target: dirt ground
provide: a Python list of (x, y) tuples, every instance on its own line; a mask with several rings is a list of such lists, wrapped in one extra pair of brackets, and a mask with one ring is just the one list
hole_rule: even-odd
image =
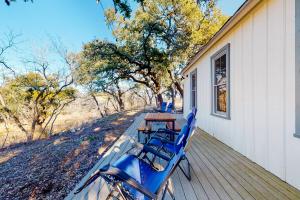
[(82, 127), (75, 130), (62, 132), (47, 139), (39, 140), (28, 143), (17, 144), (0, 150), (0, 200), (37, 199), (62, 199), (66, 196), (101, 157), (107, 148), (112, 145), (117, 138), (131, 125), (135, 118), (139, 113), (139, 111), (126, 111), (128, 112), (114, 114), (93, 122), (82, 125)]

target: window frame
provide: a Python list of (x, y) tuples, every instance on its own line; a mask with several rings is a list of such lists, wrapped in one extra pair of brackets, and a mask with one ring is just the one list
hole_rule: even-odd
[(192, 78), (194, 74), (195, 76), (195, 103), (194, 107), (197, 108), (197, 94), (198, 96), (197, 88), (198, 90), (197, 83), (197, 69), (196, 69), (190, 72), (190, 108), (193, 108), (192, 101), (193, 103), (193, 98), (192, 100), (193, 95)]
[[(230, 120), (231, 119), (230, 112), (230, 86), (230, 42), (223, 47), (211, 56), (211, 115), (222, 118)], [(216, 88), (218, 87), (215, 83), (215, 61), (221, 57), (221, 56), (226, 55), (226, 105), (226, 112), (222, 112), (217, 110), (217, 109)]]

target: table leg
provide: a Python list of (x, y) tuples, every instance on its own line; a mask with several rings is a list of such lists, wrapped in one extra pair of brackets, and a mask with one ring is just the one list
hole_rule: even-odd
[(149, 133), (144, 133), (144, 144), (146, 144), (149, 140)]
[[(174, 132), (175, 130), (175, 121), (172, 122), (172, 128)], [(171, 140), (172, 141), (174, 141), (175, 140), (174, 135), (172, 135)]]

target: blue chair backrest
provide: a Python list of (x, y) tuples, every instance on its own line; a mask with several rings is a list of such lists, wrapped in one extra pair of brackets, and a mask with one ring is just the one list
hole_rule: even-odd
[(188, 137), (183, 138), (182, 144), (184, 148), (185, 146), (186, 148), (188, 141), (189, 143), (189, 140), (192, 136), (196, 126), (196, 119), (194, 118), (191, 123), (189, 129), (187, 136)]
[(189, 127), (186, 123), (182, 128), (181, 131), (178, 136), (175, 142), (175, 148), (177, 153), (182, 146), (183, 146), (183, 142), (184, 142), (186, 137), (187, 137), (189, 131)]
[[(164, 169), (160, 174), (159, 178), (162, 180), (165, 180), (165, 182), (167, 181), (174, 171), (185, 154), (183, 146), (182, 148), (180, 148), (178, 152), (173, 156), (167, 165)], [(162, 188), (166, 185), (161, 185), (157, 190), (155, 193), (162, 190)]]
[(195, 107), (192, 108), (192, 113), (193, 113), (195, 117), (197, 113), (197, 108)]
[(184, 147), (186, 143), (187, 139), (189, 136), (189, 134), (191, 127), (195, 125), (195, 118), (194, 113), (190, 113), (187, 117), (187, 121), (186, 124), (182, 127), (180, 132), (175, 142), (176, 147), (176, 151), (178, 151), (182, 146)]
[(172, 102), (168, 104), (166, 112), (171, 113), (173, 109), (173, 103)]
[(192, 112), (188, 114), (187, 119), (187, 123), (190, 128), (191, 121), (192, 122), (195, 117), (194, 113)]
[(164, 112), (166, 111), (167, 103), (168, 102), (162, 102), (161, 105), (161, 111)]

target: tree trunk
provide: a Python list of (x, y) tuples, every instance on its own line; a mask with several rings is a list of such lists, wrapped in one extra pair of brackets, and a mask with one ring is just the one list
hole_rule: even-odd
[(122, 98), (119, 98), (118, 102), (120, 110), (120, 111), (124, 111), (125, 110), (125, 106)]
[(2, 115), (2, 117), (3, 119), (6, 132), (6, 136), (2, 144), (1, 148), (3, 148), (4, 147), (8, 137), (9, 133), (8, 120), (7, 122), (8, 118), (7, 120), (6, 116)]
[(152, 105), (153, 101), (153, 95), (150, 94), (151, 90), (150, 93), (148, 89), (147, 89), (145, 90), (148, 97), (149, 103), (149, 105)]
[(36, 132), (37, 133), (33, 134), (33, 136), (39, 134), (39, 135), (43, 135), (46, 133), (42, 131), (44, 130), (43, 129), (42, 124), (38, 123), (36, 126)]
[(96, 104), (98, 110), (102, 118), (103, 117), (105, 116), (103, 112), (102, 112), (98, 101), (96, 97), (92, 92), (91, 95), (93, 99)]
[(114, 100), (109, 99), (108, 101), (110, 102), (116, 112), (120, 111), (119, 110), (118, 106), (115, 105)]
[(120, 111), (124, 111), (125, 107), (124, 101), (123, 100), (123, 96), (124, 94), (118, 84), (117, 83), (117, 88), (118, 90), (116, 95), (116, 99), (119, 105)]
[(4, 99), (0, 93), (0, 102), (3, 108), (4, 112), (6, 112), (9, 117), (12, 118), (15, 123), (22, 132), (25, 133), (25, 134), (27, 138), (27, 140), (30, 134), (23, 126), (21, 122), (17, 116), (15, 115), (14, 114), (6, 105), (4, 101)]
[(160, 107), (162, 105), (163, 99), (162, 94), (160, 93), (158, 94), (157, 95), (157, 107)]
[(120, 90), (120, 88), (117, 93), (117, 94), (114, 95), (114, 98), (118, 104), (119, 110), (120, 111), (124, 111), (125, 107), (125, 105), (123, 99), (122, 100), (123, 94)]
[(18, 117), (13, 114), (12, 113), (9, 109), (4, 108), (4, 109), (14, 121), (17, 126), (18, 126), (21, 131), (25, 133), (26, 136), (28, 141), (32, 140), (31, 134), (24, 128), (21, 122)]
[(171, 92), (171, 96), (173, 105), (172, 109), (174, 110), (175, 106), (175, 94), (176, 96), (175, 91), (173, 86), (170, 87)]
[(27, 137), (27, 141), (31, 141), (32, 140), (34, 135), (36, 132), (37, 125), (38, 123), (38, 118), (37, 120), (36, 118), (32, 120), (31, 126), (31, 130), (29, 136)]
[(184, 94), (184, 93), (183, 89), (181, 85), (178, 81), (175, 81), (174, 84), (181, 97), (182, 99)]
[(51, 124), (49, 133), (52, 134), (53, 132), (54, 124), (57, 118), (60, 113), (58, 113), (54, 118)]
[(27, 137), (27, 141), (31, 141), (32, 140), (34, 135), (36, 131), (37, 119), (33, 119), (31, 126), (31, 132), (29, 136)]
[(181, 86), (180, 81), (179, 83), (178, 79), (175, 78), (171, 70), (168, 70), (169, 75), (173, 83), (180, 94), (181, 96), (182, 99), (183, 97), (183, 92), (184, 94), (183, 89)]

